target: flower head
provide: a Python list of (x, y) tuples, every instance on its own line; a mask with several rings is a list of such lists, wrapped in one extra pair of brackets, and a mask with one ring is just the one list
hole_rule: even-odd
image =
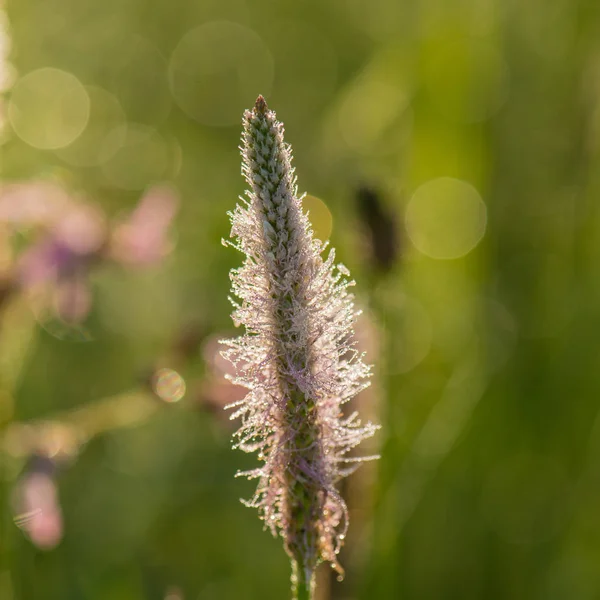
[(246, 327), (244, 336), (224, 342), (230, 347), (223, 354), (237, 367), (233, 382), (249, 389), (245, 398), (234, 405), (237, 409), (231, 418), (241, 418), (236, 445), (246, 452), (258, 452), (261, 467), (241, 474), (260, 480), (254, 497), (248, 504), (258, 508), (266, 526), (275, 534), (280, 534), (293, 563), (296, 589), (310, 589), (316, 564), (325, 560), (342, 573), (336, 557), (344, 539), (348, 523), (346, 505), (335, 487), (338, 480), (353, 471), (360, 460), (349, 456), (350, 451), (378, 428), (370, 423), (362, 425), (356, 413), (344, 417), (341, 406), (368, 385), (369, 368), (353, 347), (353, 324), (358, 314), (347, 288), (353, 284), (344, 265), (336, 265), (333, 249), (323, 258), (326, 245), (315, 239), (297, 193), (290, 147), (283, 140), (283, 126), (260, 95), (253, 109), (244, 113), (242, 142), (243, 172), (250, 189), (231, 215), (233, 245), (247, 256), (242, 267), (231, 272), (232, 288), (239, 301), (234, 301), (233, 321)]
[(59, 544), (63, 536), (63, 520), (57, 485), (55, 479), (55, 464), (51, 459), (41, 455), (32, 456), (24, 473), (20, 478), (13, 493), (13, 506), (15, 523), (25, 532), (35, 546), (43, 550), (50, 550)]
[(55, 183), (44, 181), (36, 181), (0, 185), (0, 223), (9, 229), (22, 227), (36, 230), (37, 237), (17, 258), (10, 288), (24, 291), (35, 303), (42, 315), (49, 311), (67, 323), (75, 325), (84, 321), (90, 311), (92, 300), (88, 276), (94, 266), (103, 262), (112, 262), (122, 266), (137, 268), (152, 267), (169, 254), (172, 248), (169, 238), (169, 230), (177, 211), (178, 199), (174, 189), (163, 185), (150, 188), (140, 200), (136, 208), (122, 221), (110, 226), (105, 215), (99, 207), (83, 201)]

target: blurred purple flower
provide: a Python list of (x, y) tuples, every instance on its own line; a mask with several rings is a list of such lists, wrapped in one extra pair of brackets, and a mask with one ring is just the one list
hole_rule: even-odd
[(42, 232), (40, 239), (22, 253), (15, 264), (14, 285), (26, 293), (41, 314), (49, 309), (61, 319), (72, 324), (83, 322), (91, 307), (91, 294), (88, 282), (89, 269), (98, 261), (108, 259), (124, 266), (140, 267), (156, 264), (172, 249), (167, 236), (169, 227), (177, 211), (177, 196), (173, 189), (160, 185), (149, 190), (126, 220), (108, 229), (104, 213), (97, 206), (77, 200), (56, 184), (42, 181), (10, 184), (0, 188), (0, 221), (13, 226), (39, 227)]
[(97, 258), (103, 247), (106, 237), (106, 228), (103, 214), (95, 207), (87, 205), (74, 206), (48, 227), (46, 234), (43, 238), (25, 251), (18, 260), (16, 271), (17, 283), (40, 308), (50, 307), (63, 321), (70, 323), (78, 323), (85, 319), (91, 306), (91, 296), (88, 284), (88, 272), (91, 265)]

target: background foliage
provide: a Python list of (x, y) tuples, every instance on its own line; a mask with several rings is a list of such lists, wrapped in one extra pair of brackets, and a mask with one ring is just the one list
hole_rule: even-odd
[[(214, 340), (231, 334), (228, 270), (242, 260), (219, 242), (228, 232), (227, 214), (243, 191), (238, 150), (241, 114), (261, 92), (284, 123), (318, 235), (328, 236), (357, 281), (357, 296), (365, 311), (360, 333), (377, 368), (373, 388), (360, 402), (383, 426), (378, 441), (382, 459), (350, 482), (351, 526), (344, 563), (350, 572), (343, 583), (321, 581), (322, 598), (592, 600), (600, 595), (600, 427), (597, 419), (600, 395), (600, 203), (600, 4), (592, 0), (529, 1), (469, 0), (337, 0), (273, 3), (262, 0), (8, 0), (0, 40), (13, 43), (8, 58), (17, 71), (4, 108), (8, 121), (0, 150), (1, 182), (48, 179), (99, 204), (111, 220), (131, 211), (149, 185), (168, 181), (179, 191), (180, 208), (170, 233), (176, 248), (160, 264), (134, 271), (103, 263), (91, 271), (93, 306), (82, 324), (35, 316), (22, 294), (3, 304), (0, 319), (1, 491), (0, 598), (9, 600), (274, 599), (289, 596), (289, 565), (280, 543), (263, 532), (256, 515), (238, 502), (253, 486), (232, 476), (252, 462), (230, 448), (231, 427), (219, 407), (234, 392), (221, 381)], [(42, 472), (56, 488), (64, 521), (46, 545), (30, 533), (17, 497), (29, 474)], [(2, 252), (5, 267), (36, 237), (26, 228), (11, 233)], [(66, 72), (79, 80), (72, 95), (60, 95)], [(167, 391), (156, 388), (158, 368), (168, 368)]]

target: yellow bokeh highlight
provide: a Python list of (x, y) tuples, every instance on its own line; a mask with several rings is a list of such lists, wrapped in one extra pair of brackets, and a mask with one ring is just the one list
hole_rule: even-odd
[(405, 218), (407, 232), (413, 245), (423, 254), (436, 259), (454, 259), (466, 255), (480, 242), (486, 230), (487, 216), (486, 206), (475, 188), (462, 180), (447, 177), (443, 177), (427, 182), (418, 188), (407, 205)]
[(169, 165), (169, 152), (164, 139), (154, 128), (136, 123), (129, 123), (128, 125), (120, 126), (110, 131), (104, 139), (101, 150), (101, 156), (108, 156), (107, 160), (102, 161), (102, 172), (106, 179), (115, 187), (126, 190), (142, 190), (150, 183), (163, 177)]
[(90, 112), (90, 99), (87, 91), (80, 81), (72, 74), (56, 68), (41, 68), (27, 74), (17, 81), (12, 91), (8, 107), (8, 117), (12, 127), (18, 137), (33, 147), (44, 150), (53, 150), (67, 146), (77, 139), (87, 125)]
[[(63, 160), (71, 165), (81, 167), (88, 167), (100, 165), (107, 160), (117, 151), (125, 136), (124, 126), (126, 122), (125, 112), (116, 97), (100, 87), (90, 86), (86, 88), (90, 101), (90, 117), (86, 127), (78, 138), (66, 147), (56, 150), (56, 154)], [(104, 143), (107, 133), (119, 127), (122, 134), (120, 139), (113, 138), (112, 154)]]
[(307, 195), (303, 199), (303, 205), (304, 211), (308, 211), (310, 220), (315, 236), (320, 240), (325, 241), (329, 239), (331, 235), (333, 226), (333, 217), (328, 207), (322, 200), (315, 196)]
[(344, 95), (338, 113), (339, 132), (346, 144), (353, 150), (362, 154), (370, 154), (379, 145), (389, 128), (393, 126), (398, 117), (408, 109), (411, 101), (409, 86), (398, 77), (391, 77), (385, 65), (377, 64), (366, 70), (349, 86)]

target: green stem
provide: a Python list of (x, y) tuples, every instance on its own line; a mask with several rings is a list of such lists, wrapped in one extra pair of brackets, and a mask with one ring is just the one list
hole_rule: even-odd
[(313, 600), (314, 584), (314, 574), (303, 568), (304, 567), (293, 560), (293, 584), (294, 600)]

